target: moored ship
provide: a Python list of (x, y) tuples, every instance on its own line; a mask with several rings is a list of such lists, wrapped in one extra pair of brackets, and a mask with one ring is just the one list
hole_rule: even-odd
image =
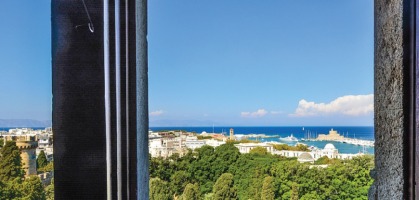
[(283, 138), (279, 138), (280, 140), (285, 141), (296, 141), (297, 143), (298, 139), (297, 138), (293, 136), (293, 134), (291, 134), (291, 135)]

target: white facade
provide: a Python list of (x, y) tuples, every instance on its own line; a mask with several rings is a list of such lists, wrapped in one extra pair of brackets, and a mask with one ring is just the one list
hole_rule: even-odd
[(222, 145), (227, 143), (225, 141), (221, 141), (213, 139), (209, 139), (211, 140), (205, 140), (205, 144), (210, 146), (215, 147), (221, 146)]
[(42, 135), (38, 135), (38, 147), (42, 149), (43, 149), (52, 145), (52, 141), (50, 139), (49, 135), (45, 134), (40, 134)]
[(163, 139), (155, 139), (149, 141), (149, 153), (150, 153), (152, 157), (164, 157), (164, 158), (168, 157), (173, 154), (173, 148), (163, 145)]
[(359, 153), (357, 154), (340, 154), (338, 153), (338, 149), (335, 148), (333, 144), (327, 143), (329, 144), (326, 144), (324, 149), (320, 149), (314, 150), (310, 152), (298, 151), (287, 151), (289, 150), (274, 151), (273, 154), (278, 155), (280, 155), (286, 157), (298, 157), (302, 154), (304, 153), (308, 153), (312, 156), (314, 160), (318, 160), (320, 158), (324, 156), (326, 156), (331, 159), (335, 158), (340, 159), (350, 159), (356, 156), (364, 155)]
[(184, 143), (186, 147), (193, 150), (197, 148), (199, 148), (205, 145), (206, 144), (205, 141), (202, 140), (198, 140), (196, 136), (190, 136), (186, 137), (186, 139)]
[(251, 149), (253, 149), (257, 147), (262, 147), (266, 149), (268, 153), (273, 153), (273, 146), (269, 144), (263, 143), (239, 143), (241, 144), (237, 144), (233, 145), (236, 146), (239, 150), (240, 153), (249, 153)]
[(149, 140), (149, 153), (150, 153), (152, 157), (163, 157), (165, 158), (169, 157), (175, 153), (179, 153), (180, 154), (182, 153), (182, 149), (184, 146), (184, 142), (182, 142), (181, 138), (159, 138), (155, 139)]
[(273, 154), (278, 155), (280, 155), (286, 157), (298, 157), (303, 153), (307, 153), (304, 151), (295, 151), (283, 150), (279, 151), (275, 150), (273, 153)]

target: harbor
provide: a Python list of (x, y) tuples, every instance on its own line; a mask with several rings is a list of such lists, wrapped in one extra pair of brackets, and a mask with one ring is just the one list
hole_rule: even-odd
[(315, 134), (315, 138), (311, 138), (311, 136), (312, 136), (310, 132), (307, 132), (306, 137), (301, 139), (303, 141), (332, 141), (350, 144), (360, 146), (374, 147), (374, 141), (372, 140), (366, 140), (354, 138), (345, 137), (344, 135), (340, 135), (337, 131), (332, 128), (327, 135), (325, 134)]
[[(271, 126), (263, 127), (249, 127), (239, 126), (234, 127), (235, 137), (238, 140), (244, 139), (257, 141), (263, 143), (273, 143), (286, 144), (294, 147), (298, 143), (302, 143), (308, 146), (312, 146), (320, 149), (324, 148), (326, 144), (331, 143), (342, 153), (354, 154), (359, 153), (374, 154), (374, 127), (368, 126), (338, 126), (334, 127), (330, 126), (306, 126), (304, 131), (302, 126), (295, 126), (275, 127)], [(198, 133), (206, 132), (211, 133), (225, 133), (225, 129), (229, 131), (230, 127), (218, 126), (220, 127), (207, 126), (209, 127), (152, 127), (153, 131), (165, 130), (169, 129), (176, 130), (183, 130)], [(331, 129), (335, 130), (339, 133), (345, 133), (345, 137), (347, 135), (355, 136), (357, 138), (337, 138), (334, 140), (327, 140), (331, 138), (324, 138), (316, 139), (322, 133), (329, 133)], [(285, 139), (292, 134), (298, 141), (293, 141)]]

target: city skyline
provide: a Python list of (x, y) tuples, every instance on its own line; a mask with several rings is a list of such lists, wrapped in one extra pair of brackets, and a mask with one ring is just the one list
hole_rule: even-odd
[[(359, 0), (344, 2), (325, 1), (321, 2), (279, 2), (223, 1), (197, 2), (186, 0), (181, 2), (149, 1), (149, 98), (150, 126), (213, 126), (231, 125), (236, 126), (275, 125), (279, 126), (294, 125), (373, 125), (373, 2)], [(16, 119), (27, 118), (39, 120), (51, 120), (51, 82), (50, 1), (33, 2), (26, 0), (17, 2), (2, 2), (0, 19), (9, 19), (0, 21), (0, 29), (4, 35), (0, 38), (2, 61), (0, 85), (10, 85), (10, 87), (1, 87), (0, 92), (9, 96), (0, 100), (0, 119)]]

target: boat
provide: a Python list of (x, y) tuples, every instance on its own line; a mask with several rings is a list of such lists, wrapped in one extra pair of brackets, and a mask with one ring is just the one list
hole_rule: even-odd
[(298, 141), (298, 139), (297, 138), (293, 136), (293, 134), (291, 134), (291, 135), (283, 138), (279, 138), (280, 140), (285, 141)]

